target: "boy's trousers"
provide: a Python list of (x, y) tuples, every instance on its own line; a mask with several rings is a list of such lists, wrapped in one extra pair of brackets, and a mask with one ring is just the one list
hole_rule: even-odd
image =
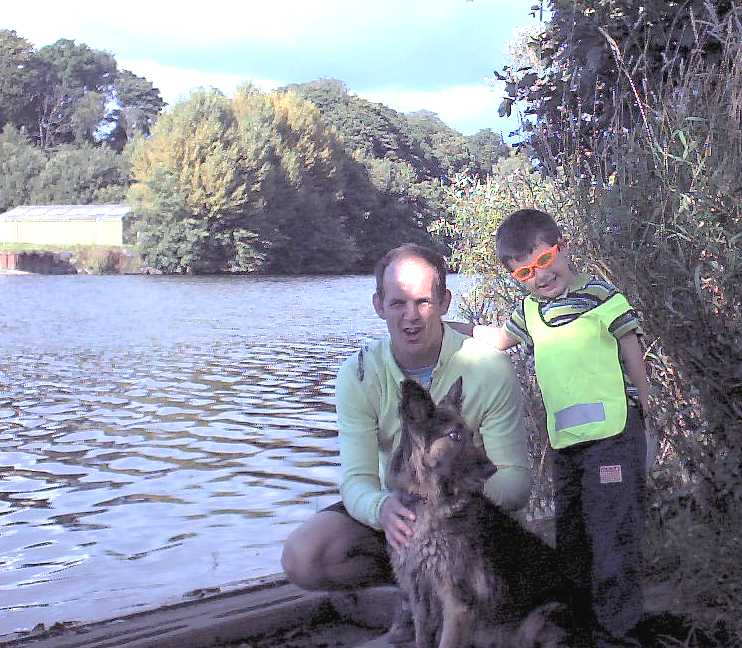
[(592, 610), (596, 648), (641, 646), (633, 634), (643, 612), (641, 584), (641, 544), (645, 526), (646, 474), (646, 439), (641, 416), (637, 407), (628, 407), (627, 423), (623, 433), (606, 439), (579, 444), (554, 452), (554, 486), (557, 551), (564, 570), (583, 588)]

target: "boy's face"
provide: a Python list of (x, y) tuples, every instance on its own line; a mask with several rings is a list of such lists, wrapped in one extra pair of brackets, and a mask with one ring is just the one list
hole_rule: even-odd
[[(535, 273), (532, 278), (521, 281), (531, 293), (539, 297), (547, 299), (554, 299), (562, 295), (574, 281), (575, 275), (570, 268), (564, 244), (560, 243), (555, 257), (552, 263), (546, 268), (535, 267)], [(540, 242), (530, 254), (516, 258), (506, 264), (511, 272), (522, 266), (534, 264), (536, 260), (550, 250), (551, 245)]]

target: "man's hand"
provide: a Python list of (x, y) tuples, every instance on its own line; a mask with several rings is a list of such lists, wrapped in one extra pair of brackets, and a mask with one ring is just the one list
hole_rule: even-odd
[(379, 521), (385, 533), (386, 538), (389, 543), (395, 550), (399, 550), (406, 545), (413, 532), (412, 523), (415, 519), (415, 514), (411, 511), (401, 504), (397, 494), (393, 494), (384, 500), (379, 512)]

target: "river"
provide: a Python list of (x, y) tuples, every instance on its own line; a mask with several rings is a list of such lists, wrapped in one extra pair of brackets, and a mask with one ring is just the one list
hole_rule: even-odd
[[(280, 572), (280, 546), (290, 531), (316, 511), (337, 499), (338, 458), (334, 406), (334, 377), (340, 363), (364, 337), (379, 337), (386, 329), (369, 304), (374, 282), (371, 276), (285, 277), (0, 276), (0, 636), (45, 623), (103, 619), (177, 601), (213, 588), (231, 589), (254, 577)], [(455, 275), (448, 278), (456, 299), (468, 282)]]

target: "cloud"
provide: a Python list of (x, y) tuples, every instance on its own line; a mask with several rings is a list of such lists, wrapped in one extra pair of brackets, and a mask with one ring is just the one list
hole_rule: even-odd
[(101, 11), (99, 2), (91, 0), (71, 0), (44, 4), (42, 11), (32, 2), (4, 2), (1, 22), (39, 48), (65, 37), (114, 54), (120, 66), (152, 81), (170, 104), (185, 96), (194, 88), (214, 86), (230, 95), (242, 81), (251, 80), (262, 90), (331, 76), (344, 82), (355, 92), (404, 112), (425, 108), (438, 113), (445, 122), (465, 133), (502, 124), (496, 114), (502, 92), (490, 89), (481, 78), (502, 65), (504, 45), (512, 36), (512, 28), (529, 22), (527, 4), (456, 0), (373, 0), (369, 2), (285, 0), (235, 3), (230, 0), (211, 0), (206, 5), (185, 0), (129, 0), (115, 11)]
[[(98, 0), (68, 0), (63, 3), (47, 3), (41, 12), (23, 3), (3, 3), (3, 23), (40, 45), (74, 34), (84, 34), (86, 39), (130, 42), (138, 36), (157, 38), (159, 42), (187, 44), (197, 48), (208, 44), (221, 46), (248, 41), (289, 45), (293, 46), (313, 43), (315, 47), (320, 47), (328, 40), (352, 43), (361, 40), (376, 40), (386, 34), (406, 33), (407, 39), (415, 39), (419, 33), (447, 30), (451, 23), (462, 17), (496, 13), (484, 2), (477, 4), (454, 0), (432, 3), (428, 0), (374, 0), (370, 2), (353, 3), (346, 0), (323, 0), (319, 3), (302, 0), (275, 0), (256, 2), (236, 3), (231, 0), (211, 0), (207, 3), (141, 0), (128, 0), (121, 11), (101, 11)], [(414, 33), (407, 28), (413, 24), (420, 28)]]
[[(359, 91), (350, 88), (351, 92), (367, 100), (384, 104), (402, 113), (408, 113), (423, 109), (435, 112), (447, 124), (465, 134), (472, 134), (478, 130), (488, 127), (495, 129), (503, 126), (502, 121), (496, 114), (504, 91), (503, 83), (484, 81), (478, 84), (464, 84), (445, 87), (434, 90), (413, 90), (395, 86), (371, 88)], [(240, 74), (223, 73), (166, 65), (147, 59), (121, 59), (120, 66), (148, 79), (159, 89), (164, 100), (170, 105), (188, 96), (190, 92), (200, 87), (216, 87), (226, 95), (232, 95), (238, 86), (248, 80), (263, 91), (269, 91), (285, 85), (291, 81), (284, 80), (253, 78)]]
[[(367, 100), (384, 104), (402, 113), (406, 113), (424, 109), (434, 112), (447, 124), (465, 134), (471, 134), (482, 128), (488, 127), (495, 128), (499, 127), (497, 112), (504, 90), (502, 82), (492, 83), (483, 81), (479, 84), (454, 85), (434, 90), (412, 90), (399, 87), (383, 87), (357, 91), (350, 87), (351, 92)], [(271, 79), (250, 78), (246, 75), (223, 73), (166, 65), (151, 60), (124, 59), (119, 61), (120, 66), (148, 79), (159, 89), (164, 100), (171, 105), (186, 97), (195, 89), (201, 87), (214, 87), (231, 96), (240, 84), (249, 81), (263, 91), (269, 91), (285, 85), (290, 81)]]
[(238, 86), (247, 81), (251, 82), (261, 90), (268, 91), (284, 85), (282, 81), (267, 79), (250, 78), (244, 75), (214, 72), (162, 64), (155, 61), (144, 59), (123, 59), (118, 62), (121, 69), (126, 69), (151, 81), (155, 87), (159, 89), (164, 100), (171, 105), (182, 99), (187, 98), (191, 91), (201, 87), (209, 88), (214, 87), (220, 90), (226, 95), (232, 95)]
[(497, 7), (493, 3), (458, 0), (378, 0), (356, 3), (345, 0), (302, 1), (298, 0), (271, 0), (267, 2), (234, 3), (229, 0), (212, 0), (206, 5), (187, 2), (128, 0), (123, 11), (100, 11), (99, 3), (88, 0), (68, 0), (63, 3), (48, 3), (40, 14), (29, 2), (5, 2), (1, 21), (39, 47), (66, 37), (113, 53), (117, 59), (150, 59), (168, 65), (300, 82), (323, 76), (337, 77), (353, 86), (363, 82), (414, 87), (434, 87), (446, 83), (472, 83), (491, 71), (513, 26), (522, 22), (526, 10)]
[(504, 85), (500, 82), (491, 84), (483, 82), (479, 84), (456, 85), (434, 90), (410, 90), (392, 87), (364, 90), (356, 94), (371, 101), (382, 103), (400, 112), (407, 113), (423, 109), (435, 112), (447, 124), (465, 134), (472, 134), (482, 128), (490, 127), (495, 129), (500, 126), (497, 111), (503, 97)]

